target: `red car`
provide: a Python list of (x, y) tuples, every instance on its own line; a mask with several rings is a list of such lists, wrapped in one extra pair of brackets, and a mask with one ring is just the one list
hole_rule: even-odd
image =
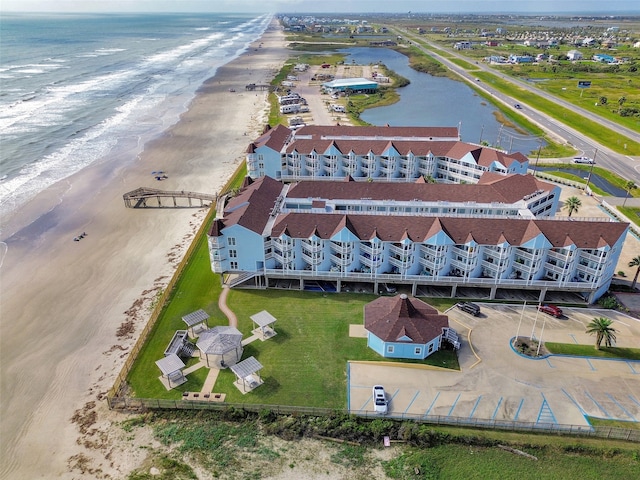
[(562, 309), (554, 305), (539, 305), (538, 310), (549, 315), (559, 318), (563, 316), (563, 313)]

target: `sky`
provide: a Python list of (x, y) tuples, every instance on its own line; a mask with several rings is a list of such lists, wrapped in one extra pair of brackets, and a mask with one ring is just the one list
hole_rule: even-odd
[(0, 0), (0, 11), (45, 12), (218, 12), (277, 13), (356, 13), (360, 12), (375, 13), (381, 12), (398, 13), (414, 12), (419, 13), (525, 13), (532, 14), (565, 13), (579, 14), (584, 13), (599, 13), (603, 15), (625, 13), (640, 14), (640, 0), (538, 0), (534, 1), (520, 0), (317, 0)]

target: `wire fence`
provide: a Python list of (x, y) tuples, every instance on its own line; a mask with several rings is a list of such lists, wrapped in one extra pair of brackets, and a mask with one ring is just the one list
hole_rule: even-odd
[[(534, 433), (613, 439), (640, 443), (640, 430), (612, 427), (581, 425), (569, 425), (550, 423), (479, 419), (464, 417), (425, 415), (404, 413), (397, 415), (391, 415), (384, 417), (394, 420), (445, 426), (453, 426), (482, 429), (521, 432), (536, 432)], [(109, 408), (127, 411), (141, 411), (158, 409), (167, 410), (209, 410), (218, 411), (233, 410), (254, 413), (266, 411), (280, 415), (297, 415), (320, 416), (339, 414), (350, 414), (369, 419), (381, 418), (379, 414), (372, 411), (347, 411), (349, 410), (298, 406), (254, 404), (233, 404), (191, 400), (147, 399), (122, 396), (108, 398)]]
[[(112, 387), (107, 394), (107, 400), (111, 408), (110, 399), (120, 395), (133, 365), (159, 318), (161, 313), (169, 299), (176, 284), (191, 259), (194, 252), (205, 237), (204, 232), (216, 214), (217, 202), (213, 202), (206, 216), (194, 237), (194, 239), (186, 251), (181, 262), (178, 265), (172, 277), (157, 301), (146, 324), (132, 348), (130, 353), (116, 378)], [(244, 168), (244, 164), (241, 163), (238, 168), (230, 178), (222, 189), (219, 198), (223, 197), (225, 193), (229, 191), (240, 170)]]
[[(251, 404), (232, 404), (190, 400), (150, 399), (130, 397), (124, 392), (128, 375), (140, 352), (159, 318), (162, 311), (169, 299), (176, 284), (202, 239), (204, 232), (216, 214), (216, 203), (213, 203), (192, 242), (152, 311), (148, 321), (122, 367), (106, 397), (109, 408), (124, 411), (141, 411), (151, 409), (178, 410), (223, 410), (234, 409), (256, 413), (266, 410), (277, 414), (323, 416), (337, 413), (352, 414), (364, 418), (381, 418), (376, 412), (366, 411), (350, 412), (346, 410), (298, 406)], [(546, 423), (522, 422), (503, 420), (486, 420), (461, 417), (424, 415), (404, 413), (387, 417), (396, 420), (408, 420), (420, 423), (449, 426), (456, 426), (485, 429), (592, 437), (640, 442), (640, 430), (582, 425), (562, 425)], [(222, 193), (229, 191), (243, 165), (241, 164), (222, 189)]]

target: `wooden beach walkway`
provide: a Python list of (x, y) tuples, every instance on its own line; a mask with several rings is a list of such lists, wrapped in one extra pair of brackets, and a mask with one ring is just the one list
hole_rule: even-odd
[[(217, 201), (217, 195), (186, 191), (166, 191), (150, 188), (142, 187), (135, 190), (128, 192), (123, 195), (124, 203), (127, 208), (153, 207), (158, 208), (172, 207), (176, 208), (193, 207), (201, 207), (205, 206), (205, 202), (211, 203)], [(180, 201), (177, 199), (185, 199), (186, 201)], [(153, 201), (149, 205), (149, 200)], [(198, 200), (194, 204), (194, 200)], [(165, 202), (163, 205), (163, 198)]]

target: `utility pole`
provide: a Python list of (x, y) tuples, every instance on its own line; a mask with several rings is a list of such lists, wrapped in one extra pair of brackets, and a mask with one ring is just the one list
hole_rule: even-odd
[(541, 143), (543, 142), (540, 142), (537, 154), (535, 166), (536, 167), (534, 170), (534, 177), (537, 177), (538, 165), (540, 155), (541, 151)]
[(596, 147), (594, 154), (593, 161), (591, 164), (591, 166), (588, 177), (587, 178), (587, 182), (585, 187), (585, 191), (588, 195), (588, 190), (592, 173), (595, 163), (596, 156), (598, 151)]

